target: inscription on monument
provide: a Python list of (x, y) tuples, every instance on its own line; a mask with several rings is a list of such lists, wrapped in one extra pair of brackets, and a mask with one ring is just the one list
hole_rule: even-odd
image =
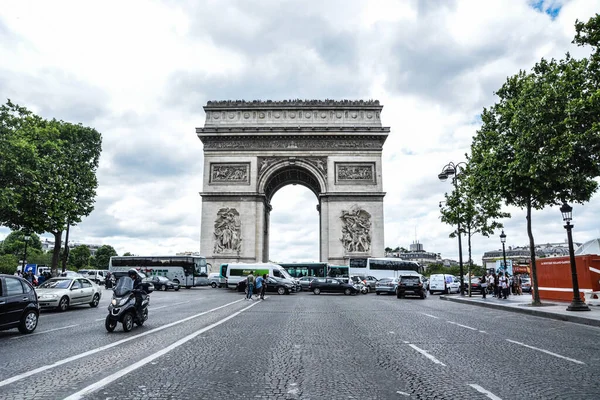
[(238, 211), (234, 208), (221, 208), (217, 214), (217, 218), (214, 225), (214, 234), (215, 240), (214, 249), (214, 253), (233, 253), (241, 250), (241, 222)]
[(340, 240), (342, 243), (347, 253), (352, 253), (369, 252), (371, 248), (371, 215), (366, 211), (354, 205), (351, 210), (342, 210), (340, 217), (342, 221), (342, 236)]
[(375, 167), (374, 163), (335, 163), (336, 171), (336, 182), (341, 183), (375, 183)]
[(247, 150), (289, 149), (299, 149), (303, 150), (318, 149), (332, 150), (351, 149), (357, 150), (364, 149), (374, 149), (381, 150), (385, 139), (381, 137), (369, 137), (358, 139), (307, 139), (301, 138), (295, 139), (284, 139), (276, 136), (271, 138), (259, 137), (251, 137), (244, 139), (237, 139), (217, 137), (203, 138), (204, 150), (240, 149)]
[(210, 163), (210, 183), (221, 183), (232, 184), (238, 183), (245, 184), (249, 183), (249, 163)]

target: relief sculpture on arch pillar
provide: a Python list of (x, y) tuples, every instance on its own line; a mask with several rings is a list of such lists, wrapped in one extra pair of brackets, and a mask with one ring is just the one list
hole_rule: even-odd
[(241, 222), (238, 211), (234, 208), (221, 208), (217, 213), (217, 218), (214, 225), (214, 234), (215, 240), (213, 253), (238, 253), (241, 249), (241, 244), (242, 240), (241, 235)]
[(347, 253), (368, 253), (371, 249), (371, 215), (366, 211), (354, 205), (351, 210), (342, 210), (340, 218), (342, 221), (342, 236), (340, 240), (342, 243)]

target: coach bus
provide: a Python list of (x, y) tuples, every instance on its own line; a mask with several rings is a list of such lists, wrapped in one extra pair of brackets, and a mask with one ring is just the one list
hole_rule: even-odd
[(349, 278), (349, 266), (338, 266), (320, 262), (318, 263), (279, 263), (282, 267), (286, 269), (291, 276), (295, 278), (299, 278), (307, 276), (310, 277), (331, 277), (347, 279)]
[(351, 275), (368, 275), (379, 279), (398, 276), (401, 273), (405, 273), (411, 271), (422, 275), (425, 269), (418, 262), (412, 261), (408, 261), (397, 258), (357, 258), (349, 260), (349, 271)]
[(109, 271), (117, 277), (124, 274), (131, 268), (135, 269), (149, 276), (163, 276), (176, 283), (187, 288), (194, 286), (202, 286), (207, 282), (208, 270), (206, 258), (201, 256), (112, 256), (109, 262)]

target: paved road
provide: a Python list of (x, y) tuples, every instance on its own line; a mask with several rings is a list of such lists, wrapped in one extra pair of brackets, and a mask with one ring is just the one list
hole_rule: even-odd
[(64, 313), (43, 312), (36, 334), (23, 336), (15, 330), (0, 332), (0, 399), (147, 399), (228, 399), (249, 398), (272, 399), (521, 399), (594, 399), (600, 397), (600, 328), (444, 301), (433, 295), (426, 300), (370, 295), (350, 296), (301, 293), (287, 296), (270, 295), (265, 301), (246, 302), (240, 294), (223, 289), (196, 288), (177, 292), (154, 292), (151, 297), (150, 318), (145, 326), (124, 334), (120, 326), (111, 335), (105, 331), (103, 323), (111, 291), (105, 291), (99, 308), (80, 307)]

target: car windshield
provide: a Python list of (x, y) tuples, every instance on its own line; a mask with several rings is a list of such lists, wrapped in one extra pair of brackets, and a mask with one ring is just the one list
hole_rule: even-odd
[(72, 279), (61, 279), (53, 278), (40, 285), (39, 288), (42, 289), (68, 289), (72, 281)]
[(118, 281), (116, 286), (114, 290), (114, 294), (119, 297), (125, 296), (133, 290), (133, 280), (128, 276), (122, 276)]

